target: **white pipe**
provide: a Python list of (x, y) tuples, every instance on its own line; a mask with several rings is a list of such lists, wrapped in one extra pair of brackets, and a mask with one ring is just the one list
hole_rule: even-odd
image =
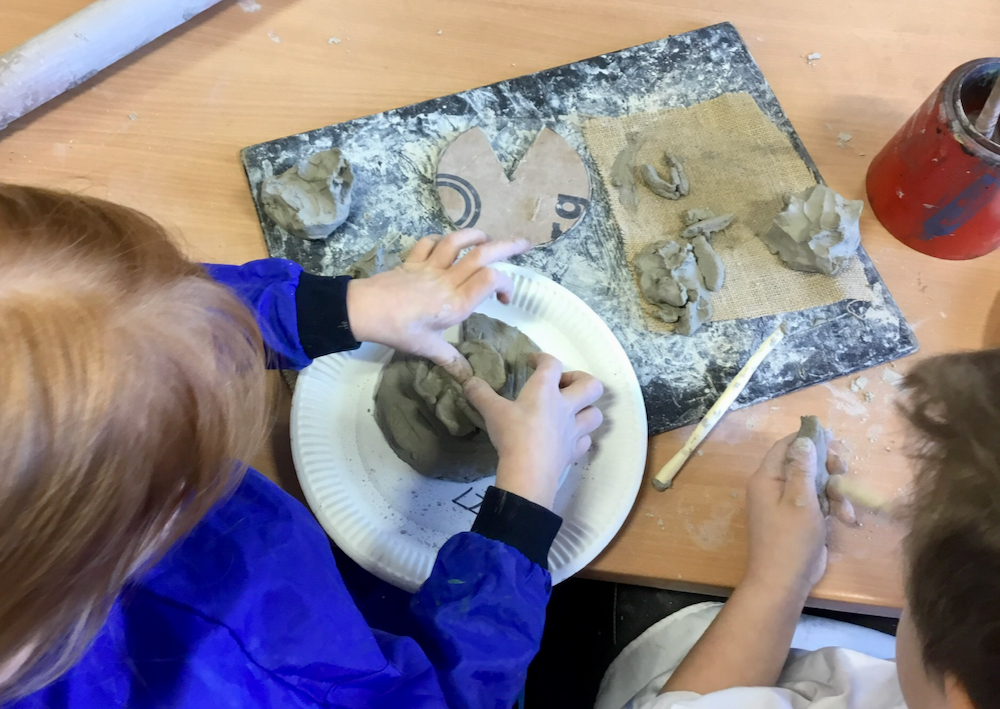
[(13, 121), (55, 97), (87, 80), (105, 68), (219, 2), (221, 0), (98, 0), (84, 9), (0, 57), (0, 131)]

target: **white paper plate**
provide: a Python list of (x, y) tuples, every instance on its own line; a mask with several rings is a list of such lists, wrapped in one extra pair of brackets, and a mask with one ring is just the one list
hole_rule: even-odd
[[(419, 475), (392, 453), (373, 416), (373, 399), (383, 366), (392, 356), (391, 348), (365, 343), (357, 351), (320, 357), (300, 374), (294, 394), (291, 423), (292, 449), (297, 474), (310, 507), (334, 542), (366, 570), (402, 589), (415, 591), (429, 575), (438, 550), (450, 536), (470, 529), (480, 497), (493, 481), (492, 476), (470, 484), (433, 480)], [(637, 378), (624, 350), (604, 322), (579, 298), (547, 278), (523, 268), (503, 264), (499, 267), (514, 279), (514, 294), (510, 306), (491, 300), (477, 310), (519, 328), (545, 350), (563, 361), (567, 369), (587, 370), (603, 382), (606, 390), (599, 404), (606, 421), (594, 434), (595, 448), (571, 468), (558, 494), (554, 510), (565, 520), (549, 554), (549, 566), (555, 584), (573, 575), (596, 557), (616, 534), (634, 503), (646, 463), (647, 429), (645, 409)]]

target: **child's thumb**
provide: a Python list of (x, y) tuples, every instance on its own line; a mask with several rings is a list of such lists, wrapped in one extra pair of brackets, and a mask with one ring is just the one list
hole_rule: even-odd
[(499, 401), (504, 401), (503, 397), (498, 394), (486, 381), (473, 375), (472, 377), (466, 380), (463, 386), (464, 392), (469, 401), (485, 418), (489, 418), (491, 412)]
[(797, 506), (805, 506), (811, 499), (816, 500), (816, 480), (817, 470), (816, 449), (812, 439), (801, 437), (794, 440), (789, 446), (785, 463), (786, 481), (784, 498)]

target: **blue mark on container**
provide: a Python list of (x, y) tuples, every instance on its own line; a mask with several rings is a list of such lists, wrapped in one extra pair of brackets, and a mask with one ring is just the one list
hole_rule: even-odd
[(926, 241), (939, 237), (949, 235), (965, 224), (992, 201), (998, 178), (993, 175), (987, 173), (967, 186), (962, 192), (925, 222), (924, 231), (920, 238)]

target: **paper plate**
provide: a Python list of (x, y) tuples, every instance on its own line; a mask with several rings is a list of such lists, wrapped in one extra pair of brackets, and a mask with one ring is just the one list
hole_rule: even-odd
[[(356, 351), (318, 358), (299, 375), (295, 390), (291, 421), (292, 451), (299, 480), (311, 509), (335, 543), (365, 569), (396, 586), (413, 592), (430, 573), (438, 550), (450, 536), (470, 529), (485, 489), (494, 482), (492, 476), (472, 483), (445, 482), (422, 477), (393, 454), (375, 420), (372, 403), (382, 369), (394, 351), (384, 346), (365, 344)], [(514, 292), (510, 306), (491, 300), (477, 310), (519, 328), (545, 350), (562, 360), (566, 368), (588, 371), (605, 383), (605, 393), (599, 403), (606, 421), (594, 434), (594, 448), (570, 469), (558, 493), (554, 509), (565, 520), (549, 554), (549, 567), (555, 584), (575, 574), (598, 555), (616, 534), (634, 503), (646, 463), (647, 429), (645, 409), (638, 381), (623, 348), (603, 321), (579, 298), (547, 278), (523, 268), (504, 264), (497, 266), (513, 278)]]

